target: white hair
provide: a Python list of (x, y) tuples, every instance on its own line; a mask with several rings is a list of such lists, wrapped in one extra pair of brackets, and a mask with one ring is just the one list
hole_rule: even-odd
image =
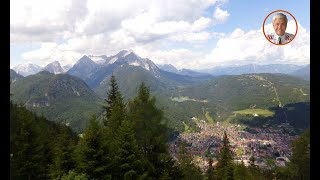
[(285, 14), (281, 13), (278, 13), (274, 15), (272, 21), (273, 22), (277, 19), (285, 19), (287, 23), (288, 21), (287, 16)]

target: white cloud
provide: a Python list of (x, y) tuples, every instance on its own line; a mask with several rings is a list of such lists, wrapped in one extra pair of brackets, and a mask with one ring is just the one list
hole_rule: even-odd
[[(213, 26), (218, 24), (225, 23), (230, 17), (230, 13), (219, 5), (227, 0), (179, 0), (175, 1), (169, 0), (115, 0), (87, 0), (82, 1), (74, 0), (58, 0), (54, 1), (44, 0), (31, 0), (27, 1), (13, 0), (10, 4), (10, 36), (11, 44), (22, 42), (39, 43), (41, 48), (33, 51), (22, 53), (21, 58), (27, 61), (31, 61), (40, 65), (44, 65), (58, 59), (63, 65), (72, 64), (85, 54), (104, 55), (113, 55), (123, 49), (132, 49), (142, 57), (146, 57), (160, 64), (169, 63), (181, 68), (205, 68), (222, 64), (269, 63), (290, 63), (303, 64), (308, 63), (310, 56), (310, 33), (299, 24), (298, 34), (292, 43), (279, 47), (268, 42), (263, 35), (262, 29), (257, 30), (245, 31), (239, 28), (228, 34), (221, 32), (212, 32)], [(217, 38), (217, 45), (207, 54), (188, 49), (185, 47), (205, 47), (211, 38)], [(289, 21), (287, 31), (295, 34), (295, 25), (293, 21)], [(267, 24), (266, 31), (273, 31), (272, 24)], [(180, 47), (174, 44), (187, 44), (187, 46)], [(214, 9), (214, 12), (208, 12), (208, 9)]]
[[(156, 22), (171, 22), (188, 21), (192, 22), (198, 19), (207, 8), (215, 4), (226, 1), (224, 0), (202, 0), (198, 1), (190, 0), (180, 0), (176, 1), (166, 0), (156, 0), (152, 1), (146, 0), (138, 0), (134, 1), (130, 0), (116, 0), (118, 1), (108, 0), (103, 1), (97, 0), (85, 0), (81, 1), (75, 0), (57, 0), (53, 1), (45, 0), (31, 0), (27, 1), (19, 0), (12, 0), (10, 3), (10, 25), (14, 30), (15, 26), (34, 29), (38, 27), (45, 27), (49, 25), (50, 27), (59, 26), (59, 31), (68, 31), (92, 35), (114, 30), (116, 30), (121, 27), (122, 22), (136, 16), (146, 13), (155, 19)], [(197, 26), (201, 26), (206, 23), (207, 19), (199, 19), (205, 22), (197, 22)]]
[(58, 38), (68, 31), (73, 31), (77, 22), (82, 20), (87, 13), (86, 1), (69, 0), (57, 0), (53, 1), (39, 0), (21, 1), (23, 0), (14, 0), (10, 2), (10, 38), (11, 42), (51, 42)]
[[(41, 62), (45, 59), (58, 57), (59, 50), (62, 54), (61, 59), (66, 59), (68, 62), (75, 57), (74, 54), (105, 54), (109, 55), (123, 49), (130, 49), (143, 47), (149, 49), (156, 49), (166, 47), (168, 42), (185, 42), (197, 45), (205, 42), (210, 38), (215, 36), (213, 32), (210, 33), (205, 30), (212, 25), (212, 17), (205, 17), (204, 12), (210, 7), (223, 4), (227, 0), (179, 0), (175, 1), (167, 0), (116, 0), (118, 1), (108, 0), (103, 1), (97, 0), (58, 0), (54, 1), (44, 0), (31, 0), (27, 1), (19, 0), (12, 0), (10, 3), (10, 44), (29, 43), (35, 43), (40, 45), (40, 49), (20, 55), (22, 59), (29, 60), (33, 59), (36, 62)], [(51, 43), (56, 44), (55, 48), (47, 46)]]
[(143, 54), (142, 58), (143, 57), (147, 57), (153, 61), (158, 64), (171, 64), (178, 68), (178, 69), (185, 68), (196, 68), (200, 65), (199, 60), (202, 56), (203, 58), (203, 53), (199, 52), (195, 52), (187, 49), (179, 49), (163, 50), (145, 51), (141, 51), (138, 49), (133, 49), (139, 54)]
[(216, 9), (213, 15), (214, 22), (215, 24), (222, 23), (226, 21), (230, 15), (227, 10), (223, 10), (218, 7), (216, 7)]
[(209, 33), (203, 30), (209, 26), (211, 20), (209, 18), (201, 17), (193, 22), (189, 23), (188, 21), (164, 21), (158, 22), (156, 18), (151, 15), (147, 13), (143, 13), (133, 18), (126, 20), (122, 22), (122, 29), (127, 36), (134, 38), (136, 42), (149, 43), (147, 42), (153, 41), (157, 39), (164, 39), (168, 38), (168, 39), (177, 41), (182, 42), (182, 41), (189, 42), (196, 42), (208, 40), (210, 37)]
[(60, 47), (55, 43), (43, 43), (39, 49), (33, 51), (27, 52), (22, 54), (22, 58), (29, 62), (42, 66), (44, 66), (56, 60), (57, 60), (63, 65), (72, 64), (82, 56), (78, 53), (74, 51), (66, 51)]
[(200, 17), (207, 8), (214, 5), (218, 5), (226, 2), (226, 0), (196, 0), (198, 1), (192, 0), (174, 0), (176, 1), (168, 0), (159, 0), (157, 1), (150, 1), (153, 3), (148, 3), (146, 4), (150, 4), (149, 8), (151, 12), (157, 12), (156, 14), (160, 16), (159, 19), (162, 20), (164, 19), (169, 20), (178, 21), (182, 20), (191, 22), (194, 21)]
[[(234, 30), (231, 34), (224, 37), (218, 40), (216, 47), (212, 50), (210, 54), (206, 55), (203, 61), (200, 63), (205, 67), (204, 65), (213, 66), (223, 65), (246, 64), (251, 63), (266, 64), (275, 63), (286, 64), (290, 63), (295, 64), (310, 64), (310, 32), (308, 32), (298, 23), (299, 29), (298, 34), (292, 42), (284, 46), (277, 46), (270, 43), (264, 36), (262, 32), (262, 29), (258, 30), (253, 30), (246, 32), (239, 28)], [(272, 24), (268, 24), (266, 29), (272, 28)], [(290, 31), (290, 29), (288, 23), (288, 27)]]
[(188, 32), (190, 33), (180, 33), (169, 38), (177, 42), (182, 42), (197, 43), (201, 43), (205, 42), (212, 37), (210, 33), (206, 32), (202, 32), (196, 33)]
[(208, 27), (210, 24), (212, 20), (208, 18), (202, 17), (200, 17), (200, 18), (193, 22), (192, 29), (192, 31), (200, 31)]

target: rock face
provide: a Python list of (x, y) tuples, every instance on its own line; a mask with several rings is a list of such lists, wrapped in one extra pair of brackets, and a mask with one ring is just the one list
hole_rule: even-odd
[(60, 61), (55, 61), (51, 63), (44, 67), (43, 70), (49, 71), (51, 73), (56, 74), (60, 74), (65, 72), (63, 68), (61, 66), (59, 62)]

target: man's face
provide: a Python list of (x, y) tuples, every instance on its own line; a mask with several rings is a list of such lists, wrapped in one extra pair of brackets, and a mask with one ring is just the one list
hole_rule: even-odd
[(287, 25), (286, 20), (282, 18), (280, 19), (275, 19), (273, 23), (273, 27), (277, 35), (280, 36), (284, 35)]

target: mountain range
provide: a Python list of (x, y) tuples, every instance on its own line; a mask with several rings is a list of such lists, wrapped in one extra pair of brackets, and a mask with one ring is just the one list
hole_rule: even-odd
[(302, 78), (302, 79), (307, 80), (309, 81), (310, 79), (310, 65), (308, 65), (300, 69), (293, 71), (295, 72), (290, 73), (291, 75)]
[[(246, 73), (239, 75), (213, 75), (205, 72), (197, 74), (186, 70), (183, 72), (188, 72), (193, 75), (187, 75), (172, 66), (158, 66), (147, 58), (142, 58), (132, 51), (125, 50), (109, 57), (88, 55), (81, 58), (67, 71), (60, 75), (62, 67), (56, 62), (52, 64), (51, 72), (43, 71), (26, 77), (20, 76), (12, 70), (10, 71), (12, 100), (21, 103), (37, 113), (42, 113), (51, 120), (68, 123), (75, 129), (80, 132), (92, 114), (101, 115), (103, 100), (107, 94), (110, 75), (115, 75), (120, 89), (127, 101), (136, 95), (139, 84), (145, 82), (157, 99), (157, 104), (163, 111), (170, 127), (178, 131), (184, 131), (186, 126), (195, 127), (192, 117), (199, 117), (208, 121), (221, 121), (233, 119), (235, 111), (251, 109), (262, 109), (283, 108), (290, 104), (310, 101), (309, 89), (310, 83), (302, 78), (294, 77), (309, 69), (300, 68), (305, 71), (299, 72), (299, 66), (280, 67), (273, 72), (284, 71), (288, 73), (296, 72), (294, 76), (281, 73)], [(238, 71), (229, 71), (229, 73), (242, 72)]]
[[(127, 61), (132, 61), (128, 64), (135, 66), (140, 66), (146, 69), (149, 67), (153, 67), (153, 69), (161, 69), (161, 70), (177, 74), (190, 76), (194, 77), (209, 76), (213, 77), (223, 75), (237, 75), (255, 73), (280, 73), (287, 74), (303, 78), (303, 79), (308, 80), (310, 79), (310, 65), (281, 64), (269, 64), (265, 65), (251, 64), (244, 65), (224, 66), (218, 66), (211, 68), (197, 70), (187, 69), (178, 69), (171, 64), (155, 64), (149, 59), (140, 57), (135, 53), (131, 50), (123, 50), (118, 53), (114, 55), (110, 56), (102, 55), (85, 55), (82, 57), (73, 65), (69, 64), (62, 67), (58, 60), (50, 63), (44, 67), (39, 66), (35, 64), (20, 64), (12, 68), (14, 70), (19, 74), (25, 76), (31, 75), (39, 72), (45, 70), (55, 74), (68, 73), (72, 75), (78, 73), (79, 69), (83, 69), (86, 67), (89, 69), (85, 71), (92, 71), (92, 69), (101, 66), (106, 66), (112, 64), (116, 62), (120, 62), (119, 59), (126, 59)], [(142, 63), (141, 59), (150, 60), (149, 63)], [(78, 74), (78, 76), (90, 76), (86, 73), (82, 75)], [(132, 54), (134, 55), (127, 56), (128, 54)], [(130, 60), (130, 56), (132, 59)]]
[(174, 73), (182, 75), (186, 75), (195, 77), (206, 76), (210, 76), (210, 74), (208, 73), (199, 72), (188, 69), (183, 69), (179, 70), (172, 65), (170, 64), (158, 64), (157, 66), (161, 69), (165, 71)]
[(306, 65), (283, 64), (270, 64), (264, 65), (250, 64), (246, 64), (248, 65), (230, 66), (218, 66), (213, 68), (200, 70), (200, 72), (203, 72), (208, 73), (214, 75), (237, 75), (253, 73), (277, 73), (290, 74), (300, 69), (302, 69), (306, 67)]
[(72, 65), (68, 65), (61, 67), (60, 62), (58, 61), (53, 61), (53, 62), (48, 64), (44, 67), (42, 67), (38, 65), (29, 63), (25, 64), (20, 64), (14, 67), (13, 68), (14, 71), (19, 74), (25, 77), (31, 75), (35, 74), (41, 71), (47, 71), (55, 74), (59, 74), (64, 73), (72, 67)]

